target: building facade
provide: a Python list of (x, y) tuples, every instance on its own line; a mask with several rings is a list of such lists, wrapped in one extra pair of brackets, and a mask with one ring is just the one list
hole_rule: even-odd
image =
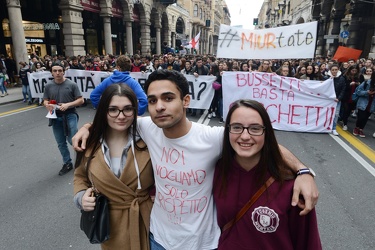
[(161, 54), (163, 41), (173, 48), (178, 48), (200, 32), (200, 47), (197, 53), (204, 54), (213, 54), (217, 52), (213, 45), (217, 40), (219, 23), (230, 23), (230, 16), (224, 0), (195, 0), (191, 1), (177, 0), (55, 0), (0, 0), (0, 6), (7, 6), (0, 9), (0, 53), (10, 56), (17, 61), (26, 61), (31, 53), (41, 56), (47, 55), (63, 55), (67, 56), (91, 54), (130, 54)]
[(345, 46), (357, 49), (362, 50), (362, 57), (375, 58), (375, 1), (351, 0), (315, 0), (311, 1), (295, 0), (265, 0), (258, 16), (259, 22), (258, 29), (269, 28), (297, 24), (314, 21), (318, 21), (318, 38), (315, 55), (320, 56), (333, 56), (339, 46)]

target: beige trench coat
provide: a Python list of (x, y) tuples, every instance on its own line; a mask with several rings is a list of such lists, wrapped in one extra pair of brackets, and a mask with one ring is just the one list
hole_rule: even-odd
[[(134, 163), (134, 158), (131, 148), (129, 148), (126, 164), (120, 178), (116, 177), (105, 162), (103, 153), (101, 147), (96, 151), (89, 167), (89, 176), (97, 190), (109, 199), (110, 217), (110, 239), (102, 244), (102, 249), (144, 250), (149, 250), (149, 230), (151, 209), (153, 204), (149, 195), (149, 190), (154, 184), (153, 172), (150, 158), (148, 150), (142, 151), (135, 150), (136, 159), (138, 163), (140, 174), (141, 189), (137, 189), (138, 185), (138, 179)], [(85, 159), (81, 165), (75, 169), (74, 178), (74, 194), (80, 191), (85, 190), (91, 186), (90, 182), (87, 178), (85, 164)], [(141, 147), (145, 147), (145, 143), (141, 140), (136, 143)], [(85, 155), (87, 160), (91, 151), (87, 150)]]

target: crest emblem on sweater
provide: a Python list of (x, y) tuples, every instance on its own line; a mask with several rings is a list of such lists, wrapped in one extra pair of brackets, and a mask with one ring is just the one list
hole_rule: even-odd
[(265, 207), (260, 206), (256, 208), (255, 208), (253, 212), (252, 213), (252, 218), (253, 224), (258, 231), (264, 233), (272, 233), (276, 231), (279, 225), (279, 217), (277, 213), (272, 209)]

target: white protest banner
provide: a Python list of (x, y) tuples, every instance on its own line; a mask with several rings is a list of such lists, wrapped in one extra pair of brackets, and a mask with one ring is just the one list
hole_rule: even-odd
[(231, 103), (239, 99), (250, 99), (258, 101), (264, 105), (271, 119), (273, 128), (286, 131), (307, 132), (323, 132), (327, 133), (331, 131), (337, 103), (334, 101), (336, 97), (334, 87), (333, 80), (329, 79), (323, 82), (319, 81), (300, 80), (295, 78), (283, 77), (275, 74), (256, 72), (251, 73), (245, 72), (225, 72), (223, 75), (223, 104), (224, 118), (226, 117)]
[[(214, 91), (212, 85), (216, 78), (212, 76), (203, 76), (195, 77), (191, 75), (185, 75), (189, 83), (191, 97), (190, 108), (203, 109), (207, 109), (209, 108), (214, 95)], [(108, 72), (96, 71), (74, 70), (70, 69), (65, 72), (65, 77), (76, 83), (80, 90), (84, 98), (89, 99), (92, 91), (98, 85), (106, 78), (112, 74)], [(28, 75), (29, 82), (31, 93), (33, 98), (43, 98), (44, 87), (49, 82), (53, 80), (51, 73), (48, 70), (43, 72), (35, 72)], [(150, 73), (132, 72), (129, 75), (141, 84), (142, 88)]]
[(301, 24), (285, 26), (276, 28), (253, 30), (248, 30), (221, 24), (218, 44), (217, 57), (220, 58), (257, 59), (271, 59), (302, 58), (313, 58), (317, 39), (317, 21)]

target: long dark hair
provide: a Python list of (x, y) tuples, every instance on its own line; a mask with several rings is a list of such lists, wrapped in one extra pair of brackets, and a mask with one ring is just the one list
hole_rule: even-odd
[(131, 88), (124, 84), (112, 84), (106, 88), (101, 97), (98, 106), (92, 125), (89, 130), (90, 133), (86, 145), (86, 150), (82, 152), (77, 153), (75, 168), (79, 167), (85, 157), (85, 153), (88, 149), (90, 153), (87, 162), (87, 169), (93, 156), (98, 149), (101, 145), (102, 139), (106, 138), (108, 130), (107, 114), (109, 105), (111, 101), (113, 96), (123, 96), (127, 97), (130, 101), (134, 110), (134, 118), (131, 126), (129, 132), (131, 135), (134, 142), (135, 147), (139, 150), (143, 150), (146, 148), (141, 148), (137, 145), (136, 140), (137, 130), (137, 117), (138, 105), (137, 98)]
[(218, 163), (220, 170), (220, 174), (221, 178), (216, 180), (214, 188), (220, 188), (220, 194), (225, 194), (226, 192), (228, 181), (228, 176), (231, 169), (234, 158), (236, 154), (230, 143), (229, 136), (229, 126), (233, 112), (240, 107), (246, 107), (255, 110), (260, 116), (265, 127), (265, 134), (264, 145), (261, 151), (261, 156), (259, 162), (260, 168), (257, 168), (257, 174), (258, 176), (256, 185), (260, 187), (262, 185), (266, 182), (266, 176), (268, 171), (275, 179), (275, 180), (281, 183), (285, 180), (289, 180), (295, 177), (289, 165), (285, 161), (282, 156), (274, 132), (271, 121), (267, 112), (261, 103), (253, 100), (247, 100), (243, 99), (235, 102), (230, 107), (226, 120), (224, 133), (222, 157)]

